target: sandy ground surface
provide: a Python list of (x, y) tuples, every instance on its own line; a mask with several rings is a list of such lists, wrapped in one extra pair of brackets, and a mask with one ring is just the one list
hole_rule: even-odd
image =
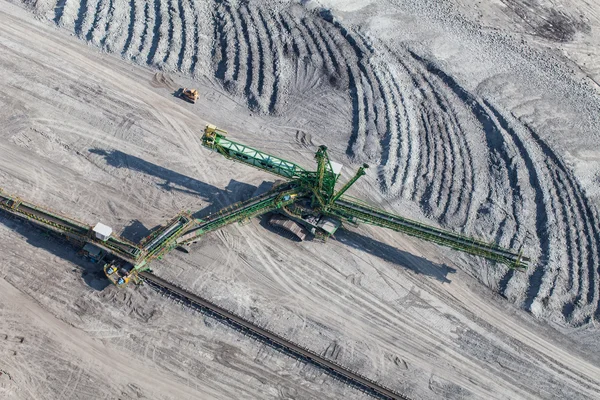
[[(525, 250), (535, 261), (527, 273), (515, 274), (501, 266), (365, 225), (342, 232), (326, 244), (294, 241), (267, 228), (261, 219), (212, 234), (187, 254), (175, 252), (154, 265), (155, 273), (411, 397), (429, 399), (591, 399), (600, 397), (600, 355), (597, 350), (598, 282), (600, 227), (597, 210), (600, 157), (597, 144), (599, 107), (594, 46), (597, 8), (582, 1), (570, 7), (540, 5), (532, 22), (533, 2), (333, 1), (307, 2), (111, 1), (42, 0), (21, 6), (0, 1), (0, 117), (3, 139), (0, 143), (0, 188), (92, 224), (100, 220), (134, 241), (181, 210), (215, 209), (251, 195), (273, 176), (233, 163), (200, 147), (199, 135), (207, 120), (230, 131), (233, 138), (310, 167), (316, 145), (327, 144), (333, 157), (346, 165), (345, 178), (365, 160), (373, 166), (351, 194), (410, 217)], [(30, 227), (0, 216), (2, 260), (0, 267), (0, 371), (0, 394), (10, 398), (56, 398), (359, 399), (364, 395), (204, 317), (164, 299), (147, 288), (120, 290), (107, 286), (98, 266), (82, 260), (76, 250)], [(195, 107), (172, 96), (180, 86), (198, 87), (202, 96)]]

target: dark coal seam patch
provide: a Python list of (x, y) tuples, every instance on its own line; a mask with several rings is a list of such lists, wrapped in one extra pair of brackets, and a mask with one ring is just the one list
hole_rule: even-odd
[(58, 0), (54, 10), (55, 12), (54, 23), (59, 24), (62, 17), (64, 13), (64, 7), (66, 3), (66, 0)]
[(244, 41), (245, 46), (247, 50), (246, 67), (246, 76), (244, 92), (247, 99), (249, 109), (254, 110), (258, 109), (258, 104), (252, 93), (251, 88), (253, 77), (252, 63), (253, 61), (253, 53), (250, 42), (248, 26), (240, 7), (237, 11), (237, 15), (239, 16), (240, 23), (242, 30), (242, 34)]
[(179, 15), (181, 22), (182, 27), (181, 28), (181, 48), (178, 57), (177, 66), (177, 70), (181, 71), (182, 66), (185, 56), (185, 52), (187, 44), (187, 36), (186, 29), (188, 25), (186, 20), (184, 7), (183, 6), (183, 0), (177, 0), (178, 9)]
[(213, 32), (213, 42), (220, 44), (217, 46), (213, 46), (211, 51), (213, 60), (216, 61), (217, 59), (217, 49), (220, 48), (220, 57), (218, 62), (217, 67), (214, 71), (215, 78), (225, 81), (226, 66), (227, 56), (227, 43), (226, 34), (224, 30), (224, 23), (223, 16), (220, 10), (217, 9), (216, 14), (213, 20), (214, 29)]
[(76, 35), (81, 37), (83, 27), (82, 27), (87, 11), (88, 4), (88, 0), (81, 0), (79, 6), (78, 15), (74, 25)]
[(105, 23), (104, 34), (100, 42), (100, 46), (104, 48), (107, 38), (110, 27), (114, 14), (114, 7), (113, 0), (109, 0), (108, 10)]
[[(175, 9), (173, 6), (172, 0), (167, 0), (167, 17), (168, 15), (167, 22), (168, 26), (167, 35), (167, 42), (165, 55), (163, 58), (163, 63), (166, 63), (169, 57), (172, 52), (172, 47), (174, 32), (174, 25), (173, 18), (174, 20)], [(183, 31), (183, 25), (182, 28)]]
[(264, 58), (264, 51), (262, 41), (259, 33), (256, 27), (258, 24), (254, 18), (248, 6), (246, 6), (246, 14), (249, 19), (249, 21), (254, 28), (252, 34), (256, 41), (257, 54), (258, 62), (258, 72), (257, 87), (258, 93), (256, 94), (260, 97), (264, 96), (263, 95), (264, 87), (265, 64)]
[(152, 33), (152, 41), (150, 49), (147, 58), (147, 64), (153, 64), (154, 58), (159, 41), (160, 37), (160, 27), (162, 23), (162, 16), (160, 6), (160, 0), (154, 0), (154, 25)]
[(137, 59), (141, 53), (146, 43), (147, 39), (148, 29), (149, 9), (149, 5), (148, 0), (145, 0), (144, 5), (144, 21), (143, 30), (141, 34), (140, 40), (140, 44), (138, 48), (138, 54), (135, 55), (136, 60)]
[[(129, 18), (128, 31), (127, 38), (121, 53), (123, 56), (127, 52), (131, 44), (133, 38), (135, 22), (136, 8), (135, 4), (135, 0), (130, 0), (129, 3), (130, 7)], [(88, 1), (84, 0), (82, 1)]]
[(96, 6), (96, 10), (94, 16), (94, 20), (89, 30), (86, 35), (86, 39), (87, 41), (91, 41), (92, 40), (94, 31), (100, 20), (100, 12), (105, 2), (105, 0), (99, 0)]
[(274, 43), (273, 38), (273, 34), (269, 28), (266, 19), (263, 14), (262, 9), (258, 9), (258, 14), (268, 39), (270, 49), (272, 54), (273, 62), (272, 68), (274, 81), (271, 94), (269, 99), (268, 114), (274, 114), (275, 106), (278, 100), (279, 80), (280, 80), (279, 73), (278, 62), (279, 54), (277, 48)]

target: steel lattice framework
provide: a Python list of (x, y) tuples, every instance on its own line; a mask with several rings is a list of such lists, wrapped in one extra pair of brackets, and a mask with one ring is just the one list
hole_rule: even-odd
[(150, 263), (153, 259), (160, 258), (176, 247), (188, 245), (201, 239), (204, 235), (234, 222), (241, 222), (266, 213), (276, 211), (304, 226), (317, 237), (326, 240), (342, 223), (365, 223), (386, 228), (470, 254), (487, 258), (515, 269), (525, 269), (530, 259), (517, 252), (470, 237), (431, 226), (396, 215), (343, 195), (365, 172), (367, 165), (362, 165), (354, 176), (336, 192), (336, 186), (340, 176), (329, 157), (325, 146), (320, 146), (315, 155), (317, 171), (309, 171), (292, 162), (288, 161), (226, 138), (226, 132), (209, 124), (203, 133), (202, 145), (228, 158), (274, 174), (285, 179), (285, 183), (278, 185), (268, 192), (227, 207), (212, 215), (194, 219), (189, 212), (182, 212), (137, 245), (113, 234), (105, 240), (100, 240), (93, 234), (91, 226), (9, 195), (0, 192), (0, 209), (33, 222), (78, 244), (92, 243), (114, 256), (105, 266), (105, 271), (110, 280), (119, 286), (124, 286), (131, 280), (137, 281), (138, 273), (150, 269)]

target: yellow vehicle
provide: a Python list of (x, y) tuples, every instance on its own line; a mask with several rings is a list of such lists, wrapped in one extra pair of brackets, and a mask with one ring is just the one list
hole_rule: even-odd
[(195, 104), (196, 100), (200, 97), (199, 96), (198, 90), (194, 89), (183, 88), (181, 92), (180, 97), (189, 102), (193, 104)]
[(126, 287), (132, 277), (130, 273), (133, 268), (132, 264), (119, 260), (114, 260), (104, 265), (104, 271), (106, 275), (111, 282), (118, 287)]

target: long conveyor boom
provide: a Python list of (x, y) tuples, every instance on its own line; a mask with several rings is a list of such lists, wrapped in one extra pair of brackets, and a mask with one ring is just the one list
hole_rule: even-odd
[(221, 154), (227, 158), (236, 160), (263, 170), (271, 172), (279, 176), (289, 179), (296, 179), (305, 177), (309, 172), (298, 165), (294, 163), (258, 150), (240, 143), (229, 140), (215, 128), (211, 128), (209, 124), (202, 137), (202, 144), (209, 149), (214, 150)]
[(65, 236), (70, 239), (80, 242), (91, 242), (107, 251), (127, 260), (134, 262), (140, 258), (143, 252), (139, 247), (123, 238), (111, 236), (105, 241), (99, 240), (93, 235), (91, 226), (68, 217), (63, 216), (58, 213), (48, 210), (4, 193), (0, 189), (0, 208), (13, 215), (29, 220), (42, 227)]
[(194, 225), (197, 223), (187, 214), (183, 212), (157, 232), (143, 244), (143, 248), (147, 253), (146, 259), (157, 258), (161, 256), (170, 249), (180, 235), (184, 233), (189, 227)]
[(471, 254), (479, 256), (505, 264), (511, 268), (525, 269), (530, 259), (519, 254), (506, 249), (492, 243), (488, 243), (430, 226), (371, 207), (367, 205), (343, 198), (337, 200), (328, 212), (342, 219), (362, 222), (387, 228), (442, 245)]
[(229, 224), (261, 215), (282, 207), (292, 203), (297, 195), (296, 191), (288, 185), (282, 185), (276, 189), (244, 201), (235, 204), (220, 211), (216, 214), (206, 218), (197, 220), (197, 225), (185, 232), (177, 239), (177, 244), (182, 245), (192, 243), (204, 235)]

